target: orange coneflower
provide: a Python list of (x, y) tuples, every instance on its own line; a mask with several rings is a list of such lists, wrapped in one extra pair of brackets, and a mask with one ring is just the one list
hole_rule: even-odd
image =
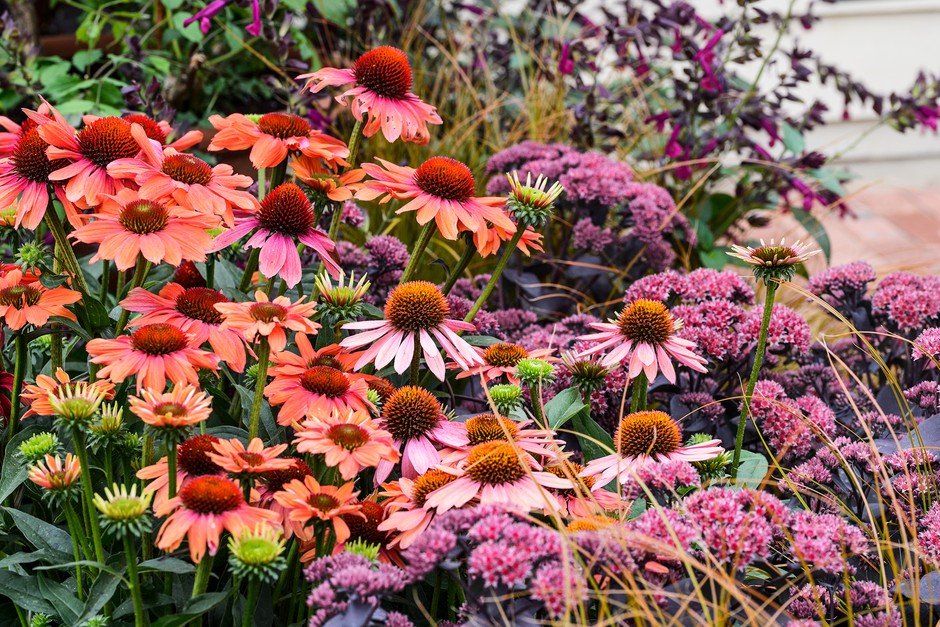
[[(487, 228), (479, 230), (473, 233), (474, 244), (481, 257), (491, 256), (498, 252), (502, 243), (511, 240), (520, 225), (516, 225), (516, 229), (507, 229), (502, 226), (491, 225)], [(517, 250), (527, 256), (531, 256), (533, 251), (544, 252), (542, 245), (543, 237), (530, 226), (527, 226), (517, 245)]]
[(345, 171), (341, 174), (337, 174), (322, 166), (320, 160), (300, 155), (291, 161), (290, 165), (297, 178), (316, 193), (334, 202), (343, 202), (352, 199), (355, 192), (359, 187), (358, 183), (365, 177), (366, 173), (361, 169), (354, 169)]
[(146, 388), (140, 391), (140, 397), (130, 396), (128, 402), (131, 411), (147, 425), (160, 430), (179, 430), (194, 426), (208, 419), (212, 412), (211, 397), (197, 387), (188, 385), (179, 385), (169, 392), (159, 393)]
[(98, 373), (98, 378), (109, 378), (114, 383), (120, 383), (132, 375), (137, 377), (136, 387), (138, 392), (145, 387), (160, 393), (165, 389), (167, 378), (175, 384), (187, 383), (198, 386), (199, 382), (197, 370), (202, 368), (217, 370), (219, 357), (200, 349), (191, 336), (186, 334), (176, 327), (169, 324), (151, 324), (139, 328), (130, 335), (125, 335), (112, 339), (97, 338), (88, 342), (86, 349), (93, 363), (106, 365)]
[(405, 53), (395, 47), (381, 46), (363, 54), (349, 69), (324, 68), (312, 73), (298, 76), (298, 80), (308, 79), (304, 87), (315, 93), (328, 86), (356, 83), (335, 99), (341, 104), (349, 106), (356, 120), (363, 121), (364, 114), (368, 119), (363, 128), (363, 135), (370, 138), (380, 130), (390, 143), (400, 138), (404, 141), (425, 145), (429, 140), (428, 124), (441, 124), (442, 120), (434, 107), (425, 103), (410, 91), (413, 83), (412, 71)]
[(266, 448), (260, 438), (253, 438), (246, 447), (240, 440), (235, 439), (219, 440), (213, 444), (214, 451), (208, 454), (209, 458), (218, 466), (233, 476), (240, 478), (252, 478), (273, 471), (287, 469), (293, 465), (293, 459), (277, 457), (287, 449), (287, 444), (281, 444)]
[(69, 490), (81, 476), (81, 465), (78, 457), (71, 453), (67, 453), (64, 462), (59, 456), (48, 454), (44, 457), (44, 462), (38, 462), (29, 468), (28, 477), (33, 483), (47, 490), (56, 491)]
[(391, 434), (378, 426), (365, 411), (334, 411), (329, 414), (317, 416), (315, 420), (307, 420), (300, 424), (294, 443), (298, 452), (324, 455), (324, 461), (328, 467), (338, 467), (343, 480), (352, 480), (363, 468), (376, 467), (382, 459), (396, 464), (400, 456)]
[(286, 345), (286, 331), (314, 334), (321, 326), (308, 318), (315, 312), (316, 303), (304, 303), (303, 298), (292, 304), (287, 297), (280, 296), (271, 301), (263, 291), (259, 290), (255, 292), (255, 302), (217, 303), (215, 307), (224, 317), (220, 330), (234, 329), (241, 333), (247, 343), (251, 344), (263, 337), (267, 338), (272, 353), (283, 351)]
[[(30, 407), (22, 417), (26, 418), (34, 415), (45, 416), (54, 416), (56, 412), (49, 400), (51, 395), (56, 395), (59, 388), (64, 385), (68, 385), (72, 383), (70, 376), (61, 368), (57, 368), (54, 378), (43, 374), (36, 375), (35, 384), (26, 384), (21, 395), (21, 400)], [(114, 385), (108, 380), (98, 380), (88, 385), (100, 391), (104, 400), (111, 400), (114, 396)]]
[[(331, 523), (338, 543), (345, 542), (350, 533), (348, 526), (342, 518), (343, 514), (357, 512), (356, 497), (358, 492), (354, 491), (354, 482), (347, 483), (340, 487), (319, 484), (312, 475), (304, 477), (303, 481), (295, 479), (284, 485), (282, 490), (276, 493), (274, 497), (278, 504), (288, 510), (287, 517), (288, 523), (301, 529), (314, 519)], [(299, 533), (295, 528), (294, 533)]]
[(51, 316), (58, 316), (74, 321), (78, 318), (64, 306), (78, 302), (81, 298), (81, 293), (62, 286), (49, 289), (42, 285), (39, 281), (24, 283), (22, 270), (15, 269), (0, 275), (0, 317), (11, 330), (19, 330), (28, 323), (38, 327), (45, 325)]
[(85, 243), (96, 243), (100, 245), (91, 263), (103, 259), (114, 260), (118, 270), (125, 270), (134, 266), (139, 254), (154, 265), (164, 262), (177, 266), (184, 260), (204, 261), (212, 240), (207, 231), (216, 226), (215, 220), (202, 214), (184, 209), (180, 207), (142, 198), (133, 190), (123, 189), (116, 195), (107, 197), (94, 215), (94, 220), (73, 232), (71, 237)]
[(258, 169), (274, 167), (285, 161), (290, 153), (299, 153), (308, 157), (321, 159), (333, 167), (348, 165), (344, 158), (349, 157), (349, 150), (344, 142), (313, 129), (305, 119), (294, 114), (274, 112), (263, 115), (256, 122), (237, 112), (226, 117), (215, 115), (209, 117), (209, 121), (218, 131), (209, 145), (209, 151), (251, 149), (249, 157), (253, 166)]

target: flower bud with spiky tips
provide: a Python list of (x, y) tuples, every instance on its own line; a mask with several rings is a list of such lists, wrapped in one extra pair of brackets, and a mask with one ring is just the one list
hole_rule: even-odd
[(578, 358), (575, 354), (568, 352), (562, 355), (562, 363), (566, 370), (570, 373), (571, 379), (584, 398), (589, 398), (592, 393), (605, 385), (606, 379), (610, 371), (607, 367), (603, 366), (598, 359), (588, 358)]
[(371, 285), (365, 274), (356, 282), (355, 273), (350, 274), (347, 281), (345, 274), (341, 273), (337, 282), (333, 283), (328, 273), (325, 271), (315, 278), (315, 282), (319, 295), (320, 305), (318, 309), (325, 324), (332, 325), (341, 321), (359, 318), (363, 314), (362, 300)]
[(772, 239), (768, 244), (761, 240), (760, 245), (756, 247), (735, 245), (731, 247), (732, 251), (728, 254), (752, 266), (755, 277), (765, 283), (775, 280), (780, 281), (788, 281), (792, 279), (796, 270), (796, 266), (803, 263), (812, 256), (817, 254), (819, 250), (812, 250), (810, 246), (798, 240), (790, 245), (785, 245), (785, 240), (781, 239), (777, 245)]
[[(691, 463), (699, 473), (703, 482), (718, 479), (726, 476), (725, 470), (731, 464), (732, 458), (731, 452), (726, 451), (711, 459)], [(712, 437), (707, 434), (703, 433), (698, 433), (691, 436), (686, 442), (686, 446), (691, 446), (709, 441)]]
[(82, 381), (59, 384), (56, 390), (49, 393), (49, 401), (58, 419), (62, 422), (70, 426), (79, 424), (86, 425), (98, 411), (106, 395), (106, 391), (101, 387)]
[(122, 539), (127, 535), (138, 538), (152, 530), (152, 520), (149, 514), (151, 498), (154, 492), (144, 492), (138, 496), (136, 483), (129, 490), (126, 486), (115, 484), (110, 488), (105, 488), (104, 495), (96, 494), (94, 500), (95, 506), (101, 514), (101, 520), (104, 532), (117, 539)]
[(499, 414), (504, 416), (509, 415), (512, 411), (521, 407), (522, 403), (522, 391), (519, 386), (511, 384), (495, 385), (489, 389), (489, 394), (496, 409)]
[(344, 551), (356, 555), (363, 556), (371, 562), (376, 562), (381, 550), (381, 545), (370, 543), (360, 538), (349, 542), (344, 545)]
[(49, 615), (42, 613), (38, 613), (33, 615), (29, 623), (29, 627), (53, 627), (54, 623), (52, 619)]
[(31, 464), (43, 459), (47, 455), (54, 455), (57, 451), (59, 447), (59, 442), (58, 438), (54, 433), (48, 432), (41, 432), (32, 436), (20, 444), (18, 450), (19, 454), (27, 464)]
[(88, 432), (89, 442), (94, 449), (109, 445), (124, 440), (126, 433), (123, 420), (123, 409), (119, 403), (103, 403), (99, 411), (99, 419), (88, 425)]
[(528, 358), (519, 361), (516, 366), (517, 370), (517, 375), (521, 382), (530, 386), (548, 386), (555, 380), (555, 370), (551, 363), (541, 359)]
[(25, 271), (34, 271), (46, 265), (46, 259), (49, 253), (48, 247), (39, 242), (25, 243), (17, 252), (16, 257), (16, 263)]
[(268, 525), (258, 525), (252, 530), (245, 529), (237, 538), (233, 536), (229, 540), (229, 566), (234, 576), (270, 583), (275, 582), (286, 566), (286, 560), (283, 556), (285, 542), (278, 531)]
[(547, 189), (548, 179), (540, 175), (533, 184), (531, 174), (527, 174), (525, 184), (521, 183), (516, 172), (508, 175), (510, 191), (506, 207), (509, 214), (515, 218), (522, 228), (529, 227), (538, 228), (546, 224), (551, 218), (554, 203), (565, 189), (557, 182)]

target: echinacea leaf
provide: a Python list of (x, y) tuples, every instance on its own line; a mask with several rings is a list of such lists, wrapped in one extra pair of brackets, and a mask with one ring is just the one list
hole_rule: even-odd
[(14, 508), (3, 508), (12, 519), (15, 525), (22, 533), (25, 540), (37, 548), (47, 550), (50, 554), (50, 559), (60, 562), (70, 560), (73, 556), (71, 535), (57, 527)]
[(577, 388), (571, 387), (562, 391), (545, 404), (544, 409), (547, 421), (551, 429), (557, 429), (568, 422), (572, 417), (583, 409), (585, 405)]

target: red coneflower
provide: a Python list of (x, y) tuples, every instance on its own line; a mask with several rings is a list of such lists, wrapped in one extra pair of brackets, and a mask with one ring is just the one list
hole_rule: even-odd
[[(198, 435), (189, 438), (177, 445), (177, 468), (176, 485), (181, 489), (190, 481), (196, 478), (204, 476), (223, 476), (223, 470), (209, 458), (209, 453), (214, 451), (214, 443), (220, 441), (217, 437), (210, 435)], [(140, 480), (149, 481), (144, 492), (155, 492), (154, 507), (158, 508), (169, 499), (169, 469), (167, 457), (162, 457), (158, 462), (140, 469), (136, 475)]]
[(66, 309), (66, 305), (71, 305), (81, 300), (81, 293), (62, 286), (48, 289), (39, 282), (23, 283), (23, 272), (17, 269), (0, 275), (0, 317), (11, 330), (19, 330), (28, 323), (38, 327), (44, 326), (52, 316), (59, 316), (73, 321), (77, 319), (75, 314)]

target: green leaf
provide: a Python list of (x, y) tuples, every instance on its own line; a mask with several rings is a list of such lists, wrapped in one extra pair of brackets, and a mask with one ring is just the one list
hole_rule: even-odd
[(189, 41), (197, 44), (201, 43), (205, 38), (200, 29), (199, 20), (195, 21), (184, 27), (182, 23), (192, 15), (187, 12), (181, 12), (173, 15), (173, 21), (176, 31)]
[(195, 572), (195, 567), (190, 563), (180, 559), (167, 556), (157, 558), (145, 561), (139, 565), (140, 570), (151, 570), (176, 574), (186, 574)]
[(112, 598), (122, 580), (121, 576), (111, 571), (111, 572), (99, 574), (87, 596), (82, 612), (75, 624), (81, 624), (97, 615), (100, 611)]
[(487, 347), (501, 342), (503, 341), (496, 337), (481, 335), (471, 335), (463, 337), (463, 339), (472, 346), (481, 347)]
[(825, 228), (819, 220), (809, 211), (799, 208), (795, 208), (791, 213), (804, 228), (821, 249), (828, 264), (831, 256), (831, 242)]
[[(278, 436), (278, 429), (272, 416), (270, 405), (264, 400), (261, 405), (259, 434), (264, 441), (270, 441)], [(240, 397), (242, 408), (242, 423), (245, 428), (249, 428), (252, 406), (254, 398), (254, 390), (249, 390), (243, 386), (237, 385), (236, 388)]]
[(181, 7), (183, 3), (183, 0), (162, 0), (162, 3), (165, 8), (171, 11), (175, 11)]
[(805, 141), (801, 131), (786, 122), (782, 122), (782, 140), (786, 148), (795, 155), (802, 154), (805, 148)]
[(79, 566), (88, 567), (106, 572), (120, 578), (121, 574), (109, 566), (93, 560), (78, 560), (80, 561), (58, 562), (45, 566), (36, 567), (33, 569), (37, 571), (60, 570), (73, 571), (75, 566)]
[(577, 413), (572, 420), (572, 430), (577, 436), (583, 452), (585, 461), (590, 461), (611, 454), (614, 450), (614, 443), (612, 438), (589, 414), (586, 409)]
[(699, 256), (703, 266), (714, 269), (721, 270), (729, 263), (733, 263), (733, 258), (729, 257), (727, 253), (730, 249), (722, 246), (711, 250), (699, 250)]
[(760, 454), (742, 450), (736, 480), (737, 484), (756, 489), (759, 488), (769, 471), (769, 465), (767, 460), (764, 456)]
[(52, 554), (58, 553), (63, 555), (54, 557), (61, 561), (72, 559), (72, 543), (70, 535), (66, 532), (59, 528), (19, 510), (11, 508), (3, 508), (11, 517), (15, 525), (22, 533), (25, 539), (38, 549), (43, 549)]
[(544, 409), (547, 420), (551, 429), (557, 429), (569, 421), (572, 417), (583, 409), (585, 405), (581, 397), (580, 393), (576, 387), (571, 387), (562, 391), (545, 404)]
[(82, 602), (74, 595), (62, 584), (47, 579), (39, 575), (37, 579), (39, 589), (43, 597), (55, 608), (55, 612), (63, 621), (66, 625), (74, 625), (78, 624), (77, 620), (82, 611), (83, 607)]
[(86, 331), (83, 327), (76, 322), (66, 318), (58, 316), (54, 316), (49, 319), (49, 323), (56, 323), (66, 327), (86, 341), (91, 340), (93, 336)]
[(345, 26), (347, 20), (352, 10), (356, 5), (355, 0), (312, 0), (312, 3), (319, 13), (327, 20), (341, 26)]
[(19, 454), (17, 453), (19, 445), (34, 434), (42, 430), (37, 425), (31, 425), (14, 436), (6, 449), (9, 454), (5, 455), (0, 473), (0, 502), (4, 501), (11, 494), (26, 480), (28, 473), (28, 468)]
[(36, 578), (18, 575), (8, 571), (0, 571), (0, 594), (7, 597), (19, 607), (27, 611), (48, 614), (57, 614), (56, 609), (46, 600), (41, 592)]
[(80, 50), (75, 53), (72, 58), (72, 63), (79, 71), (84, 72), (91, 65), (101, 59), (102, 55), (102, 51), (98, 49), (93, 49), (89, 50)]
[(220, 592), (203, 594), (188, 601), (179, 614), (173, 614), (162, 617), (155, 622), (151, 623), (152, 627), (180, 627), (195, 618), (207, 612), (225, 601), (229, 597), (229, 592)]
[(367, 303), (360, 303), (362, 311), (371, 319), (380, 319), (384, 318), (384, 314), (383, 310), (371, 304)]

